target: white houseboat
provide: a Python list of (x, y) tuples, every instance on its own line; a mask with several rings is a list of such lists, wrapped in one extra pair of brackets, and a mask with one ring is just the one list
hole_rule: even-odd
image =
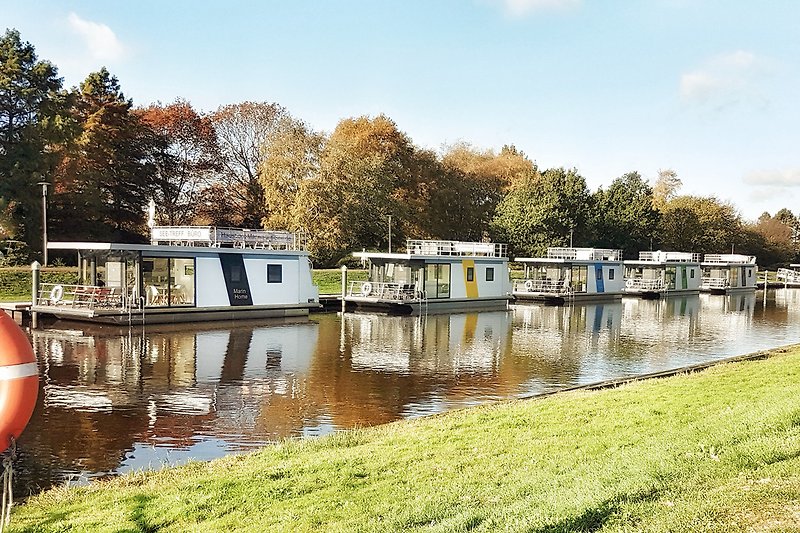
[(700, 263), (701, 259), (700, 254), (682, 252), (662, 251), (643, 251), (639, 253), (639, 260), (625, 260), (625, 294), (647, 298), (659, 298), (663, 296), (677, 295), (696, 294), (700, 293), (701, 275)]
[(572, 248), (550, 247), (547, 252), (547, 257), (539, 258), (515, 258), (515, 262), (522, 263), (525, 269), (523, 279), (515, 280), (513, 287), (513, 296), (520, 300), (535, 300), (558, 304), (568, 301), (585, 301), (621, 298), (623, 287), (623, 264), (620, 250), (588, 248)]
[(777, 271), (777, 280), (788, 287), (800, 287), (800, 264), (791, 264), (789, 268), (779, 268)]
[(61, 318), (116, 324), (171, 323), (308, 315), (309, 309), (319, 308), (318, 288), (312, 284), (310, 257), (300, 236), (289, 232), (209, 227), (152, 227), (151, 244), (131, 244), (88, 242), (50, 242), (47, 249), (77, 251), (79, 259), (79, 283), (75, 285), (59, 284), (42, 284), (31, 311)]
[(756, 264), (756, 257), (737, 254), (706, 254), (703, 259), (702, 268), (702, 274), (701, 291), (716, 294), (724, 294), (739, 291), (754, 291), (756, 288), (758, 268)]
[(352, 255), (369, 263), (369, 281), (351, 281), (344, 297), (345, 305), (399, 313), (409, 313), (435, 311), (455, 311), (505, 307), (511, 298), (511, 291), (508, 268), (507, 245), (495, 243), (419, 240), (408, 240), (405, 253), (360, 252)]

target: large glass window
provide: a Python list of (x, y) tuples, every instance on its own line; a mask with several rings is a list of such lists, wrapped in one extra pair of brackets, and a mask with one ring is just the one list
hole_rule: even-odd
[(425, 291), (426, 297), (430, 299), (435, 298), (450, 298), (450, 264), (428, 264), (425, 268)]
[(142, 261), (142, 278), (144, 289), (145, 304), (150, 307), (171, 306), (194, 305), (195, 286), (194, 259), (188, 258), (151, 258), (145, 257)]
[(571, 287), (574, 292), (586, 292), (587, 288), (588, 266), (572, 266), (570, 283)]

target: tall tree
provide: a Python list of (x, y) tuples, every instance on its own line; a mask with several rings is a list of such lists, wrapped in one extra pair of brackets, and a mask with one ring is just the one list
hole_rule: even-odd
[(213, 126), (209, 118), (198, 113), (187, 101), (178, 99), (174, 103), (164, 106), (159, 104), (135, 111), (143, 123), (153, 131), (156, 142), (153, 162), (155, 166), (155, 200), (158, 207), (157, 221), (171, 225), (192, 223), (196, 219), (200, 193), (203, 189), (210, 186), (212, 177), (222, 169), (219, 163), (219, 150)]
[(659, 169), (653, 188), (653, 204), (658, 209), (662, 209), (666, 203), (676, 196), (677, 192), (682, 185), (682, 181), (677, 177), (677, 173), (672, 169)]
[(659, 234), (660, 246), (666, 249), (703, 253), (724, 253), (742, 242), (741, 232), (742, 224), (740, 215), (731, 204), (712, 197), (678, 196), (667, 202), (663, 209)]
[(248, 227), (260, 227), (261, 223), (267, 216), (263, 187), (259, 175), (260, 170), (264, 168), (265, 154), (276, 135), (285, 127), (289, 125), (287, 111), (278, 104), (262, 102), (245, 102), (222, 106), (210, 116), (217, 136), (224, 172), (225, 184), (237, 206), (239, 217), (236, 224)]
[(593, 223), (596, 246), (622, 249), (626, 257), (635, 258), (639, 250), (646, 249), (656, 235), (659, 222), (659, 212), (653, 207), (653, 191), (637, 172), (632, 172), (615, 179), (607, 190), (599, 189), (594, 195), (594, 211)]
[(492, 223), (492, 229), (496, 238), (509, 243), (512, 253), (519, 255), (536, 256), (546, 252), (547, 247), (568, 245), (571, 237), (575, 246), (587, 244), (589, 233), (588, 225), (591, 208), (591, 197), (584, 178), (574, 169), (568, 170), (558, 167), (527, 178), (513, 186), (497, 208), (497, 214)]
[[(150, 129), (143, 125), (139, 117), (131, 112), (133, 102), (125, 97), (116, 78), (104, 68), (91, 74), (78, 87), (75, 113), (82, 130), (69, 148), (57, 175), (60, 203), (55, 206), (53, 217), (63, 223), (57, 225), (61, 237), (86, 237), (130, 240), (143, 238), (145, 207), (151, 194), (155, 170), (152, 160), (155, 140)], [(76, 209), (83, 215), (76, 220), (74, 214)]]
[(62, 81), (57, 75), (57, 69), (50, 62), (38, 60), (34, 47), (29, 42), (23, 42), (17, 30), (7, 30), (0, 40), (0, 204), (4, 204), (4, 212), (8, 221), (6, 232), (17, 236), (38, 249), (41, 239), (41, 190), (35, 183), (48, 179), (54, 159), (46, 148), (58, 139), (62, 125), (61, 114), (64, 104), (64, 95), (61, 91)]

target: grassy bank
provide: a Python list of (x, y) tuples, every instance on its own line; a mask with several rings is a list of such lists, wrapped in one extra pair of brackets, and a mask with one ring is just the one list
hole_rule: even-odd
[(505, 530), (526, 531), (785, 531), (800, 528), (800, 367), (800, 348), (766, 360), (722, 365), (700, 373), (637, 383), (612, 390), (568, 392), (539, 400), (507, 402), (368, 429), (343, 432), (325, 438), (286, 442), (253, 454), (151, 473), (140, 473), (82, 488), (52, 490), (15, 509), (11, 530), (174, 531), (272, 530), (277, 531), (378, 531), (415, 529), (427, 531)]
[[(0, 301), (30, 301), (31, 295), (31, 272), (30, 267), (8, 267), (0, 269)], [(341, 271), (337, 269), (320, 269), (313, 271), (313, 282), (319, 286), (320, 294), (341, 294)], [(42, 270), (42, 282), (52, 283), (75, 284), (77, 279), (77, 269), (73, 267), (47, 267)], [(367, 270), (348, 270), (348, 280), (367, 280)]]

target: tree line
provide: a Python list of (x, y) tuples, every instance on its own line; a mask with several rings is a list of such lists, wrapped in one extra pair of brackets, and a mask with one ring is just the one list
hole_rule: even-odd
[(716, 253), (731, 251), (758, 255), (761, 266), (785, 264), (798, 259), (798, 218), (786, 208), (753, 222), (744, 221), (734, 206), (717, 198), (680, 195), (681, 182), (673, 170), (661, 170), (652, 184), (635, 171), (616, 178), (609, 187), (591, 191), (576, 169), (559, 168), (543, 169), (512, 143), (495, 152), (459, 142), (436, 151), (420, 148), (386, 115), (344, 118), (331, 133), (318, 132), (275, 102), (247, 102), (224, 105), (209, 113), (199, 112), (186, 100), (137, 107), (123, 93), (119, 80), (103, 67), (75, 87), (65, 88), (54, 64), (36, 57), (35, 49), (14, 30), (7, 30), (0, 40), (0, 239), (16, 239), (30, 246), (18, 259), (25, 262), (41, 250), (41, 182), (48, 182), (48, 232), (50, 240), (82, 240), (146, 242), (146, 207), (152, 197), (157, 207), (156, 224), (259, 227), (305, 232), (315, 264), (333, 267), (355, 250), (388, 248), (390, 214), (393, 242), (402, 245), (406, 238), (506, 241), (513, 255), (539, 256), (550, 246), (569, 245), (620, 248), (631, 258), (640, 250), (658, 249)]

